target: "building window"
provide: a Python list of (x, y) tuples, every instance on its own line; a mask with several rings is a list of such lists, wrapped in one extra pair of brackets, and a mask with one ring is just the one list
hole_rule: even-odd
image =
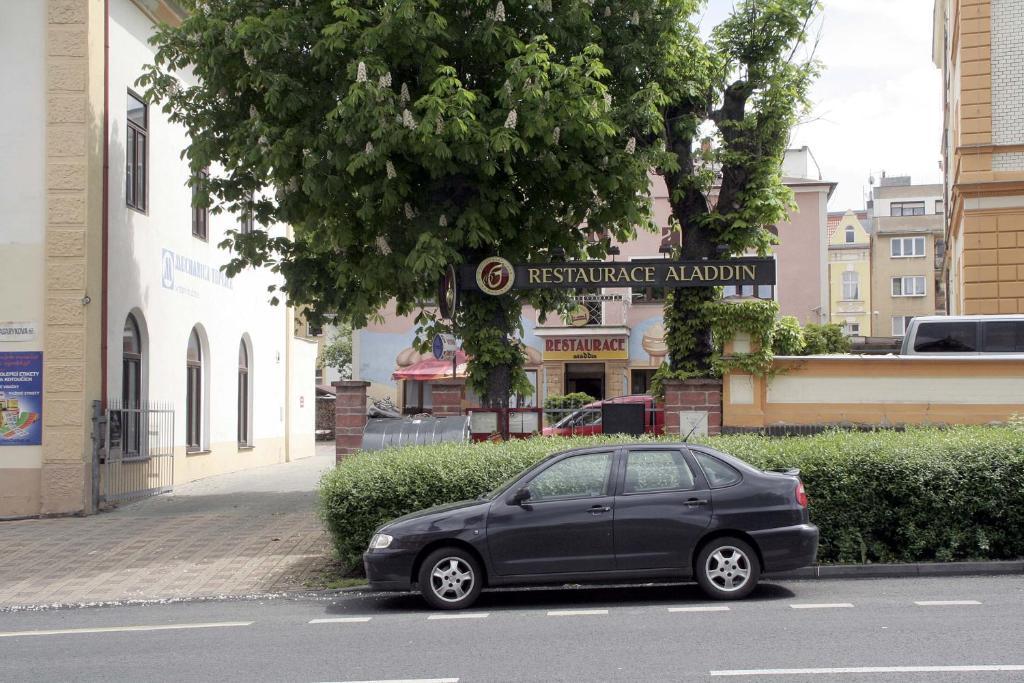
[(403, 413), (408, 414), (415, 414), (429, 412), (432, 408), (432, 397), (431, 386), (428, 382), (424, 382), (416, 380), (405, 380), (403, 390)]
[(743, 285), (738, 287), (734, 285), (728, 285), (723, 287), (723, 298), (755, 298), (765, 300), (775, 300), (775, 287), (771, 285)]
[(935, 200), (935, 208), (934, 210), (935, 214), (944, 214), (944, 200)]
[(197, 451), (202, 449), (202, 410), (203, 388), (203, 357), (200, 339), (197, 328), (193, 328), (188, 341), (186, 366), (187, 378), (186, 419), (186, 446), (188, 451)]
[(925, 296), (926, 292), (926, 278), (923, 276), (904, 276), (902, 277), (895, 277), (891, 279), (892, 292), (892, 296), (897, 297), (916, 297)]
[(239, 349), (237, 387), (238, 391), (237, 398), (238, 415), (237, 422), (237, 439), (240, 446), (251, 446), (250, 431), (250, 363), (249, 353), (244, 338), (240, 341)]
[(844, 271), (842, 274), (843, 300), (846, 301), (856, 301), (860, 299), (859, 294), (859, 273), (855, 271)]
[(240, 217), (240, 232), (243, 234), (251, 234), (253, 231), (255, 226), (254, 209), (254, 194), (250, 194), (249, 199)]
[(891, 241), (891, 257), (896, 258), (925, 257), (925, 237), (920, 237), (913, 237), (893, 238)]
[(925, 204), (922, 200), (918, 202), (894, 202), (890, 204), (890, 216), (894, 217), (905, 216), (921, 216), (925, 215)]
[(852, 226), (847, 226), (845, 232), (845, 243), (855, 243), (855, 228)]
[(844, 333), (848, 336), (860, 336), (860, 323), (847, 322), (844, 326)]
[(635, 369), (631, 371), (631, 385), (630, 392), (633, 394), (646, 394), (650, 393), (652, 380), (656, 371), (652, 369)]
[(122, 407), (124, 411), (122, 422), (124, 456), (128, 457), (141, 455), (140, 423), (142, 403), (142, 342), (138, 324), (134, 315), (129, 314), (126, 319), (123, 331), (122, 372)]
[(129, 91), (128, 95), (126, 139), (126, 203), (129, 207), (145, 212), (147, 208), (147, 167), (148, 109), (146, 103)]
[(891, 320), (892, 322), (892, 336), (897, 337), (901, 337), (905, 336), (906, 331), (913, 317), (914, 316), (893, 316)]
[(209, 208), (199, 205), (201, 190), (202, 186), (209, 177), (209, 169), (198, 172), (194, 177), (192, 187), (192, 234), (199, 239), (208, 240), (209, 225)]

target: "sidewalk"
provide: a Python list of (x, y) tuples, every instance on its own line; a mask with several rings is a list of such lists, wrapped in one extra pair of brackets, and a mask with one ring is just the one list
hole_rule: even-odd
[(210, 478), (177, 487), (174, 492), (89, 517), (0, 522), (0, 609), (23, 605), (62, 604), (246, 594), (302, 589), (331, 563), (329, 542), (315, 511), (316, 485), (322, 472), (334, 465), (334, 442), (319, 444), (316, 457)]

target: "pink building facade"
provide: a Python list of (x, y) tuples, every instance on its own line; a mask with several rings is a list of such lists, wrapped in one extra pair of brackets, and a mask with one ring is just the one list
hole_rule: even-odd
[[(552, 314), (542, 325), (536, 311), (525, 307), (522, 322), (528, 374), (535, 389), (534, 395), (516, 398), (520, 406), (542, 405), (544, 397), (581, 391), (599, 398), (648, 392), (654, 371), (667, 359), (662, 300), (651, 290), (611, 287), (584, 294), (569, 323)], [(782, 315), (792, 315), (804, 323), (829, 320), (829, 296), (827, 276), (827, 201), (836, 184), (790, 174), (806, 174), (807, 163), (800, 156), (810, 154), (805, 148), (787, 154), (785, 183), (794, 190), (797, 208), (777, 229), (780, 243), (774, 248), (778, 278), (776, 287), (726, 289), (725, 296), (738, 299), (755, 297), (777, 299)], [(382, 311), (383, 321), (354, 333), (353, 377), (370, 383), (368, 393), (373, 398), (389, 397), (407, 413), (432, 411), (431, 379), (396, 379), (394, 375), (416, 375), (417, 367), (432, 356), (415, 351), (411, 346), (415, 328), (413, 317), (399, 317), (391, 307)], [(666, 186), (661, 177), (652, 176), (654, 211), (659, 233), (641, 231), (635, 240), (617, 244), (620, 253), (612, 258), (618, 261), (666, 258), (660, 250), (667, 240), (670, 211)], [(473, 395), (464, 396), (464, 406), (476, 405)]]

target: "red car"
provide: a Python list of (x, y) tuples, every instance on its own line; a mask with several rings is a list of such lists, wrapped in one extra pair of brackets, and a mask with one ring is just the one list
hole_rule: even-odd
[(602, 418), (602, 405), (607, 404), (632, 403), (642, 403), (645, 407), (645, 432), (660, 435), (664, 433), (664, 407), (658, 404), (651, 395), (628, 395), (590, 403), (559, 419), (554, 425), (544, 428), (542, 434), (546, 436), (585, 436), (603, 433)]

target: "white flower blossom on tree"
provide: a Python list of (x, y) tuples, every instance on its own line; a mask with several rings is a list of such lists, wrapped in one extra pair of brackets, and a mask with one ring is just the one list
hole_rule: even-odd
[(551, 0), (540, 0), (537, 4), (538, 10), (545, 12), (552, 12), (552, 4)]
[(385, 73), (387, 74), (382, 75), (379, 79), (378, 83), (379, 87), (384, 88), (389, 88), (392, 83), (392, 77), (390, 72)]
[(630, 137), (625, 147), (625, 152), (628, 154), (634, 154), (636, 147), (636, 137)]
[(409, 102), (411, 98), (409, 89), (406, 83), (404, 81), (401, 86), (400, 93), (400, 106), (405, 106)]
[(631, 23), (636, 26), (638, 26), (640, 22), (639, 11), (635, 9), (631, 16)]
[(254, 119), (258, 118), (258, 113), (254, 105), (250, 105), (249, 110), (249, 115), (250, 119)]
[(559, 144), (560, 136), (560, 127), (556, 126), (553, 130), (553, 142), (555, 145)]
[(485, 18), (488, 20), (493, 21), (494, 19), (494, 14), (492, 10), (488, 8), (485, 13)]
[(413, 208), (409, 203), (404, 203), (404, 211), (405, 215), (408, 220), (412, 220), (416, 214)]
[(517, 122), (517, 113), (516, 109), (512, 109), (509, 113), (504, 124), (504, 128), (512, 129), (516, 128)]
[(375, 239), (377, 250), (381, 255), (386, 256), (391, 254), (391, 249), (389, 245), (385, 236), (381, 235)]
[(610, 6), (606, 6), (604, 12), (604, 16), (606, 17), (610, 17), (612, 13), (611, 11), (611, 7)]
[(613, 98), (611, 94), (609, 93), (605, 93), (604, 98), (604, 100), (606, 107), (610, 108), (612, 106)]
[(287, 189), (292, 193), (297, 192), (299, 188), (299, 184), (297, 178), (290, 178)]
[(388, 179), (392, 179), (396, 178), (396, 172), (393, 164), (390, 160), (386, 160), (386, 173)]
[(494, 11), (494, 21), (499, 22), (504, 22), (506, 19), (505, 10), (503, 2), (499, 0)]
[(256, 60), (251, 54), (248, 49), (243, 49), (244, 60), (249, 67), (255, 66)]
[(448, 224), (447, 218), (445, 214), (441, 214), (439, 218), (439, 226), (443, 228), (447, 228)]
[(435, 134), (440, 135), (444, 133), (445, 127), (443, 116), (438, 115), (435, 126)]
[(366, 66), (364, 62), (359, 62), (357, 69), (357, 79), (356, 79), (358, 83), (363, 83), (367, 81), (367, 71)]
[(417, 124), (413, 117), (412, 113), (408, 109), (404, 109), (402, 115), (402, 122), (405, 127), (411, 130), (415, 130), (417, 128)]
[(374, 150), (374, 146), (372, 142), (373, 141), (368, 141), (365, 146), (364, 151), (366, 155), (372, 154)]

